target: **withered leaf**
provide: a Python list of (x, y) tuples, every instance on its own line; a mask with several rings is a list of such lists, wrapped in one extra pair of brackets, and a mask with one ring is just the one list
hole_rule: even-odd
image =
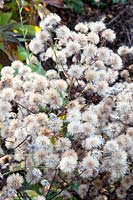
[(54, 6), (60, 8), (66, 8), (66, 7), (63, 0), (44, 0), (44, 3)]

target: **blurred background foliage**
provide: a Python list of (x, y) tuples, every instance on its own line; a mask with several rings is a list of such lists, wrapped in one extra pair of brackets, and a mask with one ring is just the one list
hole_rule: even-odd
[(97, 8), (102, 9), (106, 8), (106, 7), (116, 3), (123, 3), (123, 4), (127, 2), (127, 0), (64, 0), (64, 1), (68, 7), (72, 9), (76, 12), (80, 12), (82, 9), (84, 5), (84, 4), (88, 4), (92, 7), (99, 7)]
[(69, 9), (74, 12), (79, 13), (81, 12), (85, 5), (91, 8), (93, 8), (104, 9), (109, 6), (116, 3), (123, 3), (123, 4), (127, 2), (127, 0), (3, 0), (4, 4), (0, 8), (0, 69), (2, 66), (9, 65), (13, 60), (18, 59), (22, 60), (20, 61), (25, 61), (27, 54), (28, 48), (27, 50), (27, 45), (30, 40), (34, 37), (35, 33), (35, 32), (39, 30), (39, 26), (38, 25), (40, 20), (44, 18), (46, 14), (50, 12), (47, 7), (49, 5), (56, 7), (59, 9), (67, 10)]
[(30, 39), (31, 40), (35, 36), (35, 32), (39, 30), (39, 27), (36, 25), (38, 24), (39, 12), (40, 8), (39, 7), (39, 1), (35, 0), (33, 5), (33, 1), (15, 0), (5, 0), (3, 8), (0, 9), (0, 65), (6, 65), (10, 64), (10, 62), (16, 59), (19, 59), (23, 61), (25, 59), (25, 55), (24, 49), (26, 49), (26, 45)]

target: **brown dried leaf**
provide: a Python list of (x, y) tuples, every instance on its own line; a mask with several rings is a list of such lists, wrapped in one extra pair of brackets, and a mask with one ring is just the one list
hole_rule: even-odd
[(63, 0), (44, 0), (44, 2), (50, 5), (60, 8), (65, 8), (65, 5)]
[(8, 56), (4, 51), (0, 50), (0, 64), (4, 66), (7, 66), (11, 64), (11, 62)]

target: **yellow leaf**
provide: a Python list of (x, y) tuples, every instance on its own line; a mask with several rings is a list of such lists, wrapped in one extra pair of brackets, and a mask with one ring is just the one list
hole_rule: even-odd
[(34, 26), (35, 33), (36, 32), (37, 32), (41, 30), (39, 26)]
[(37, 197), (38, 196), (37, 192), (36, 192), (32, 190), (26, 190), (25, 192), (31, 197)]

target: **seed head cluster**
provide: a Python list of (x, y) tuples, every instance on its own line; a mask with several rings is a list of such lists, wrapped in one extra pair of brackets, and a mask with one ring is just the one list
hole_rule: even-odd
[[(18, 60), (13, 61), (11, 66), (6, 66), (1, 70), (0, 93), (0, 136), (4, 143), (0, 148), (0, 162), (2, 174), (1, 175), (4, 180), (3, 186), (1, 194), (1, 199), (13, 199), (22, 190), (28, 185), (38, 184), (41, 187), (39, 195), (35, 200), (45, 200), (50, 190), (63, 191), (57, 196), (61, 196), (65, 199), (70, 199), (72, 195), (69, 189), (60, 189), (64, 186), (72, 183), (78, 180), (78, 194), (81, 199), (87, 199), (87, 195), (92, 195), (92, 199), (104, 199), (104, 194), (99, 194), (101, 183), (98, 184), (106, 174), (106, 184), (109, 186), (118, 181), (116, 193), (118, 199), (125, 199), (127, 191), (132, 183), (133, 179), (132, 165), (133, 163), (133, 86), (131, 80), (130, 73), (125, 79), (121, 76), (125, 69), (122, 59), (126, 54), (133, 54), (132, 48), (124, 46), (119, 47), (118, 52), (115, 52), (107, 46), (110, 42), (114, 42), (116, 36), (114, 31), (107, 28), (103, 21), (80, 23), (75, 26), (75, 30), (70, 30), (66, 25), (60, 25), (61, 20), (59, 16), (52, 13), (39, 23), (41, 30), (36, 33), (36, 37), (29, 44), (30, 55), (25, 64)], [(10, 165), (4, 161), (4, 157), (8, 157)], [(39, 69), (44, 70), (44, 74), (40, 73)], [(50, 187), (51, 182), (56, 186)], [(37, 68), (36, 72), (32, 69)]]

